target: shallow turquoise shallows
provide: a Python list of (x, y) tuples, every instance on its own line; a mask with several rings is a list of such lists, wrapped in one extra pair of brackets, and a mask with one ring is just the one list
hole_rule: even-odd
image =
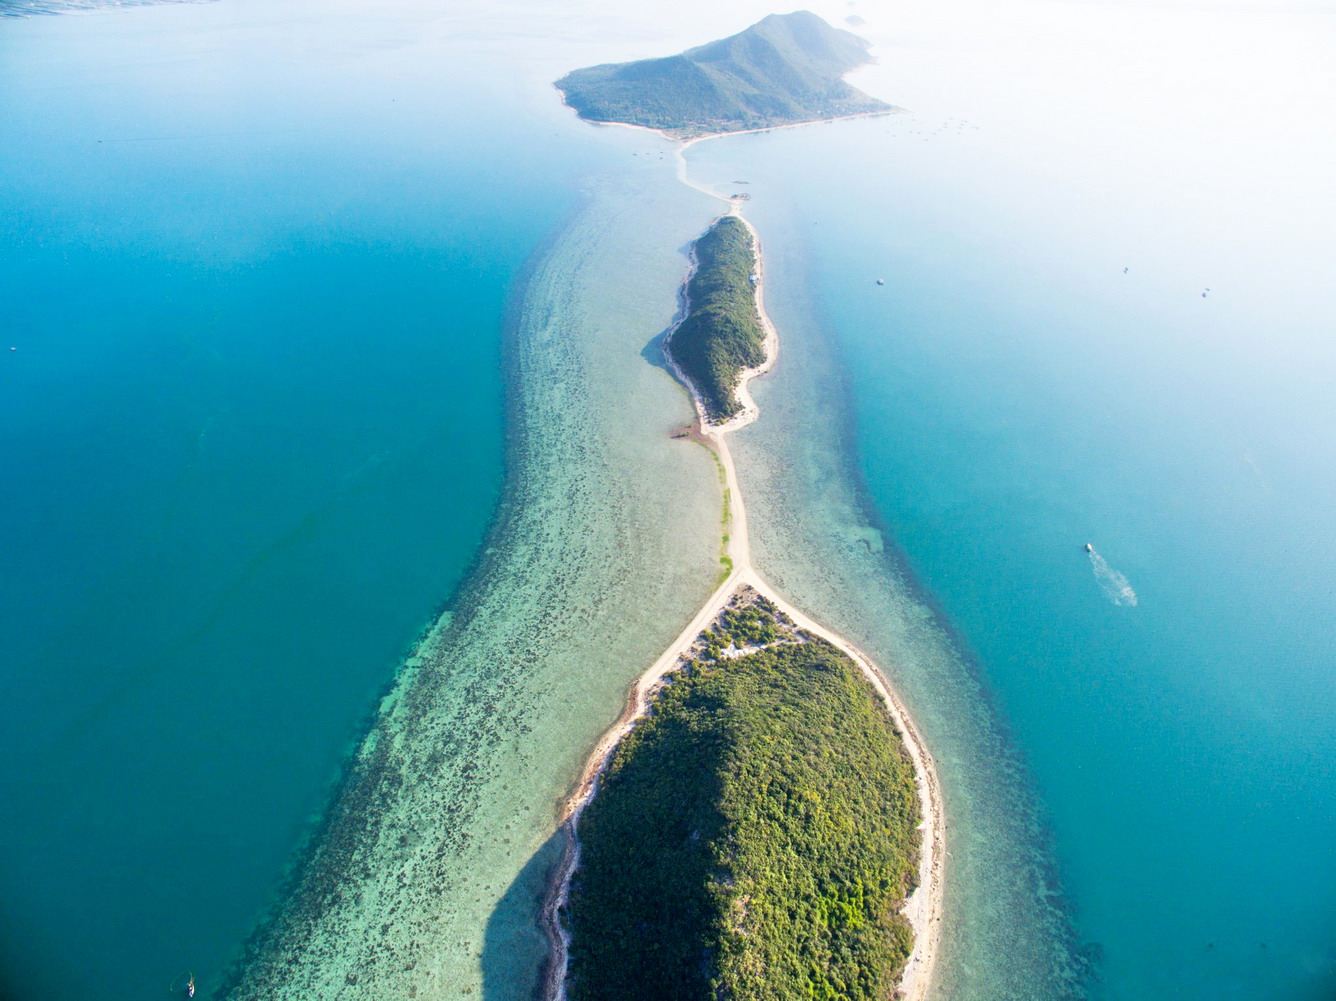
[(546, 96), (485, 75), (492, 52), (453, 40), (444, 59), (438, 12), (405, 6), (316, 15), (291, 6), (234, 2), (114, 11), (87, 16), (6, 20), (0, 30), (0, 234), (4, 345), (0, 363), (0, 552), (4, 569), (0, 615), (5, 690), (0, 705), (0, 996), (37, 999), (77, 988), (106, 999), (160, 998), (191, 969), (206, 986), (238, 951), (338, 774), (339, 764), (416, 635), (433, 620), (474, 559), (498, 498), (504, 462), (501, 333), (517, 271), (574, 202), (579, 156), (551, 143), (535, 172), (526, 144), (545, 128)]

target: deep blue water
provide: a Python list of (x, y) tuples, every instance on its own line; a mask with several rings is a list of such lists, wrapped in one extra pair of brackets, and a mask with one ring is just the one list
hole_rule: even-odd
[(237, 2), (6, 22), (0, 34), (0, 282), (4, 344), (0, 359), (0, 634), (5, 690), (0, 712), (0, 996), (55, 997), (73, 982), (103, 998), (163, 997), (173, 977), (191, 968), (206, 986), (237, 951), (325, 801), (341, 761), (414, 638), (447, 600), (474, 557), (497, 500), (503, 466), (501, 331), (517, 271), (574, 202), (578, 156), (550, 143), (536, 171), (524, 144), (559, 112), (546, 94), (486, 73), (491, 53), (411, 4), (361, 13)]

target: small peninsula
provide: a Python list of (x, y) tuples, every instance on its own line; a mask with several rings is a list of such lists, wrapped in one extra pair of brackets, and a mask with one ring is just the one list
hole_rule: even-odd
[(918, 882), (921, 810), (913, 762), (879, 695), (850, 657), (822, 638), (800, 628), (758, 591), (744, 586), (700, 636), (654, 694), (647, 713), (615, 748), (597, 793), (578, 820), (581, 860), (571, 885), (567, 914), (570, 937), (569, 1001), (801, 998), (876, 1001), (892, 996), (912, 949), (913, 931), (900, 910)]
[(759, 368), (767, 361), (766, 332), (756, 303), (757, 257), (752, 230), (737, 216), (729, 214), (718, 219), (692, 246), (694, 267), (684, 292), (684, 315), (665, 340), (665, 353), (698, 398), (706, 420), (720, 422), (736, 417), (744, 408), (737, 391), (745, 370)]
[(850, 86), (842, 76), (869, 60), (869, 43), (855, 34), (832, 27), (810, 11), (787, 13), (770, 15), (740, 33), (673, 56), (577, 69), (556, 82), (568, 105), (587, 121), (634, 125), (659, 130), (676, 139), (692, 139), (707, 135), (771, 128), (842, 117), (889, 112), (895, 108)]

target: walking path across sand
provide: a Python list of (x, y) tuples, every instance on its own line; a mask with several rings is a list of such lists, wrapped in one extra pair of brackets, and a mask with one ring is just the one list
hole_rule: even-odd
[[(840, 636), (816, 622), (781, 598), (752, 566), (745, 507), (726, 435), (758, 419), (759, 410), (748, 389), (748, 382), (771, 368), (778, 352), (778, 333), (764, 309), (765, 274), (759, 241), (752, 225), (741, 215), (739, 201), (724, 199), (752, 234), (757, 261), (756, 304), (765, 333), (766, 362), (744, 372), (738, 387), (743, 412), (726, 422), (712, 425), (694, 388), (668, 359), (679, 380), (690, 389), (698, 414), (700, 435), (719, 457), (731, 505), (725, 552), (732, 560), (732, 571), (673, 643), (636, 682), (616, 723), (598, 742), (573, 793), (562, 809), (561, 822), (567, 833), (566, 850), (550, 884), (541, 919), (551, 948), (542, 991), (543, 1001), (564, 1001), (569, 938), (560, 921), (560, 911), (567, 901), (571, 878), (579, 864), (580, 846), (576, 833), (581, 812), (592, 798), (615, 747), (647, 709), (652, 693), (667, 673), (674, 669), (702, 631), (716, 618), (740, 588), (750, 585), (802, 628), (825, 639), (852, 658), (878, 692), (901, 733), (914, 766), (923, 817), (919, 885), (907, 901), (903, 912), (914, 928), (914, 945), (900, 984), (905, 1001), (922, 1001), (927, 996), (941, 931), (944, 849), (944, 818), (940, 788), (931, 755), (901, 700), (872, 661)], [(678, 146), (678, 178), (687, 184), (717, 199), (722, 196), (689, 180), (683, 151), (691, 144), (718, 136), (706, 136)]]

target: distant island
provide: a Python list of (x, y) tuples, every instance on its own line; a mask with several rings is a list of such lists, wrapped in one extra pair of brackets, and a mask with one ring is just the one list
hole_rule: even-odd
[(629, 124), (660, 130), (674, 139), (691, 139), (706, 135), (760, 129), (894, 110), (892, 106), (861, 92), (844, 81), (844, 74), (869, 61), (869, 43), (855, 34), (832, 27), (810, 11), (799, 11), (784, 15), (771, 15), (739, 33), (674, 56), (578, 69), (555, 82), (567, 102), (585, 120)]
[[(742, 214), (749, 197), (691, 185), (729, 205), (693, 244), (677, 317), (663, 341), (663, 359), (692, 394), (700, 424), (689, 436), (712, 452), (722, 488), (721, 581), (705, 605), (633, 687), (622, 714), (594, 748), (561, 814), (566, 841), (540, 910), (549, 953), (539, 997), (546, 1001), (666, 1001), (802, 999), (809, 1001), (926, 1001), (941, 933), (944, 827), (940, 791), (930, 756), (903, 704), (864, 654), (784, 600), (753, 567), (745, 508), (726, 437), (760, 416), (747, 384), (774, 364), (780, 339), (765, 309), (765, 274), (759, 236)], [(843, 74), (868, 60), (868, 43), (806, 12), (768, 17), (737, 35), (671, 57), (575, 70), (555, 84), (584, 120), (647, 127), (681, 141), (895, 110), (845, 84)], [(679, 178), (690, 182), (679, 146)]]
[(738, 416), (744, 410), (737, 391), (744, 371), (761, 367), (767, 361), (766, 332), (756, 303), (757, 259), (752, 232), (744, 220), (732, 214), (721, 217), (692, 245), (694, 268), (684, 292), (684, 315), (666, 339), (665, 352), (696, 395), (708, 421), (721, 422)]
[(651, 700), (648, 712), (615, 749), (598, 790), (578, 821), (581, 860), (572, 882), (567, 912), (570, 934), (569, 1001), (798, 998), (880, 1001), (892, 997), (912, 949), (913, 931), (900, 909), (917, 884), (921, 816), (913, 763), (877, 692), (848, 656), (822, 638), (802, 629), (753, 588), (742, 588), (697, 641)]

